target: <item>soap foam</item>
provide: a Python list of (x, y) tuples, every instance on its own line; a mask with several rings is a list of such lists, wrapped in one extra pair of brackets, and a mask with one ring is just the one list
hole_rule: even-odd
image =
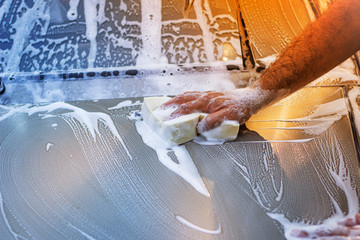
[[(267, 215), (281, 224), (284, 228), (285, 235), (287, 239), (299, 239), (294, 233), (295, 232), (304, 231), (309, 235), (300, 239), (312, 239), (319, 237), (319, 232), (342, 232), (340, 231), (350, 232), (345, 236), (360, 236), (356, 230), (352, 229), (349, 231), (344, 225), (340, 224), (345, 219), (350, 218), (354, 219), (355, 214), (359, 213), (359, 200), (357, 190), (351, 179), (350, 172), (347, 166), (345, 166), (345, 160), (341, 151), (340, 143), (337, 139), (333, 139), (331, 144), (335, 144), (333, 148), (334, 153), (330, 153), (336, 158), (331, 161), (326, 162), (326, 167), (336, 185), (341, 189), (342, 189), (346, 197), (348, 211), (347, 215), (344, 214), (340, 207), (338, 202), (333, 198), (330, 190), (325, 184), (324, 187), (331, 201), (334, 208), (334, 214), (320, 223), (312, 225), (303, 221), (300, 222), (296, 221), (291, 221), (282, 214), (274, 212), (268, 212)], [(338, 239), (341, 237), (336, 237), (334, 238)]]
[(169, 120), (170, 116), (177, 108), (176, 106), (172, 106), (165, 108), (160, 108), (162, 107), (157, 108), (153, 113), (156, 117), (162, 121), (166, 121)]
[(4, 221), (7, 227), (7, 229), (14, 238), (15, 239), (23, 239), (23, 236), (22, 236), (17, 233), (16, 232), (12, 227), (11, 224), (6, 216), (4, 206), (4, 202), (1, 192), (0, 193), (0, 205), (1, 213), (3, 217), (2, 218)]
[(235, 128), (239, 128), (239, 124), (237, 121), (231, 120), (226, 120), (221, 123), (223, 124), (219, 126), (208, 131), (204, 132), (203, 132), (200, 134), (206, 138), (206, 140), (213, 142), (219, 142), (227, 140), (235, 140), (237, 135), (238, 134), (229, 137), (229, 139), (224, 139), (226, 140), (218, 139), (220, 138), (218, 137), (223, 135), (223, 131), (222, 126), (223, 125)]
[(67, 13), (67, 18), (71, 21), (73, 21), (77, 19), (78, 15), (77, 8), (80, 0), (70, 0), (69, 3), (69, 9)]
[[(137, 131), (141, 136), (145, 144), (147, 145), (156, 151), (159, 161), (166, 167), (181, 177), (193, 187), (197, 191), (207, 197), (211, 197), (195, 165), (185, 146), (175, 146), (170, 144), (163, 139), (146, 124), (142, 121), (137, 121), (135, 123)], [(176, 157), (179, 163), (178, 164), (173, 161), (169, 155), (172, 152)]]
[(46, 144), (46, 152), (48, 152), (49, 151), (51, 147), (56, 146), (54, 144), (49, 142), (49, 143)]
[(213, 230), (205, 229), (194, 224), (190, 222), (186, 219), (178, 215), (176, 217), (177, 221), (178, 220), (184, 224), (198, 231), (203, 232), (209, 234), (215, 235), (220, 234), (222, 230), (220, 225), (219, 223), (218, 229)]
[(348, 109), (345, 100), (342, 98), (336, 100), (318, 105), (315, 110), (311, 113), (304, 117), (285, 120), (288, 122), (301, 122), (302, 124), (301, 126), (291, 127), (276, 127), (272, 129), (297, 130), (303, 130), (305, 133), (317, 136), (325, 132), (337, 121), (348, 114)]
[(108, 108), (108, 110), (122, 109), (123, 108), (128, 107), (141, 105), (141, 102), (139, 101), (134, 102), (134, 103), (130, 100), (126, 100), (121, 102), (120, 103), (113, 107)]
[(209, 140), (207, 139), (202, 136), (198, 136), (194, 138), (193, 142), (194, 142), (200, 145), (206, 145), (204, 146), (215, 145), (221, 145), (225, 143), (227, 141), (223, 140), (215, 139), (213, 140)]
[(90, 42), (90, 51), (88, 57), (88, 68), (93, 68), (96, 56), (97, 50), (97, 43), (96, 39), (98, 32), (98, 25), (100, 25), (106, 20), (105, 15), (105, 0), (88, 0), (84, 2), (85, 21), (86, 23), (86, 36), (87, 38)]
[[(89, 133), (95, 143), (97, 139), (97, 135), (101, 135), (99, 128), (99, 124), (100, 122), (106, 125), (114, 136), (117, 138), (124, 149), (129, 158), (132, 159), (128, 149), (124, 141), (118, 132), (110, 116), (104, 113), (100, 112), (88, 112), (82, 109), (70, 104), (62, 102), (56, 102), (51, 104), (39, 106), (35, 106), (28, 104), (23, 106), (10, 109), (7, 113), (0, 117), (0, 121), (13, 115), (17, 113), (26, 113), (30, 116), (37, 113), (41, 118), (45, 118), (60, 117), (64, 119), (75, 132), (75, 126), (78, 121), (84, 129), (89, 132)], [(60, 111), (65, 111), (64, 113), (57, 113)]]

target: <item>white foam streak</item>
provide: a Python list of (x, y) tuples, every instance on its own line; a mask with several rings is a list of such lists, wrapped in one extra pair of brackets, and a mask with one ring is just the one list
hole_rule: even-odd
[(120, 102), (120, 103), (113, 107), (108, 108), (108, 110), (112, 110), (119, 109), (126, 107), (134, 106), (138, 106), (142, 104), (140, 101), (137, 101), (133, 103), (131, 100), (127, 100)]
[[(326, 162), (326, 166), (327, 170), (330, 174), (338, 187), (342, 189), (346, 197), (348, 209), (348, 214), (345, 216), (338, 202), (334, 198), (331, 190), (327, 187), (327, 183), (322, 180), (320, 170), (314, 166), (314, 169), (319, 176), (319, 178), (323, 185), (325, 190), (331, 201), (334, 208), (334, 214), (330, 217), (321, 222), (321, 224), (311, 225), (304, 222), (293, 222), (286, 218), (283, 214), (273, 213), (267, 213), (268, 216), (282, 224), (285, 231), (285, 235), (287, 239), (299, 239), (291, 234), (293, 230), (297, 230), (306, 231), (310, 236), (301, 239), (313, 239), (313, 237), (319, 237), (316, 233), (320, 231), (331, 232), (343, 231), (342, 229), (347, 232), (347, 228), (338, 223), (347, 218), (352, 218), (359, 210), (358, 194), (356, 188), (352, 185), (350, 173), (349, 169), (345, 165), (345, 160), (341, 149), (340, 143), (337, 138), (329, 139), (329, 143), (332, 147), (331, 150), (319, 149), (319, 151), (330, 151), (330, 160)], [(354, 229), (351, 229), (349, 236), (352, 236)]]
[(213, 145), (221, 145), (225, 143), (225, 140), (212, 140), (210, 141), (205, 139), (204, 137), (198, 136), (193, 139), (193, 143), (194, 142), (200, 145), (206, 145), (204, 146)]
[[(18, 18), (18, 20), (11, 26), (16, 29), (16, 33), (13, 37), (13, 45), (10, 51), (8, 56), (5, 56), (5, 59), (7, 59), (7, 64), (4, 72), (19, 72), (19, 65), (21, 58), (18, 56), (21, 56), (25, 46), (24, 46), (32, 30), (35, 23), (41, 19), (50, 19), (46, 14), (45, 7), (46, 9), (46, 3), (42, 1), (34, 1), (34, 6), (26, 11), (23, 16)], [(45, 24), (46, 26), (49, 24)], [(4, 54), (0, 54), (0, 56)]]
[(88, 239), (91, 240), (96, 240), (95, 238), (86, 233), (80, 229), (76, 227), (70, 223), (67, 223), (67, 225), (68, 225), (77, 231), (82, 235)]
[[(73, 128), (74, 124), (76, 124), (75, 120), (79, 122), (84, 129), (88, 131), (91, 135), (95, 143), (98, 135), (101, 135), (99, 128), (99, 123), (102, 122), (120, 142), (130, 159), (133, 159), (124, 141), (118, 132), (115, 126), (113, 121), (110, 116), (104, 113), (100, 112), (88, 112), (82, 109), (67, 103), (61, 102), (56, 102), (51, 104), (42, 106), (36, 106), (24, 105), (24, 106), (12, 109), (10, 111), (0, 118), (0, 121), (6, 118), (11, 116), (16, 113), (26, 113), (30, 116), (38, 112), (42, 118), (61, 117)], [(54, 113), (61, 110), (65, 110), (70, 111), (63, 113)]]
[(4, 13), (8, 13), (10, 7), (12, 2), (12, 0), (5, 0), (2, 4), (0, 8), (0, 19), (3, 19), (3, 16), (6, 14)]
[(78, 15), (77, 9), (79, 4), (79, 1), (81, 0), (70, 0), (69, 3), (69, 9), (67, 13), (67, 18), (71, 21), (73, 21), (77, 19)]
[(305, 117), (293, 119), (287, 119), (283, 121), (279, 120), (273, 120), (280, 122), (297, 122), (305, 124), (301, 126), (291, 127), (281, 127), (261, 128), (264, 129), (295, 130), (304, 130), (307, 134), (318, 135), (322, 134), (330, 128), (335, 122), (339, 120), (344, 116), (348, 114), (348, 109), (345, 100), (342, 98), (326, 103), (320, 104), (312, 113)]
[(319, 118), (328, 116), (341, 115), (345, 115), (349, 112), (347, 112), (347, 108), (345, 102), (343, 98), (342, 98), (326, 103), (320, 104), (316, 110), (308, 117), (311, 118)]
[(233, 158), (230, 159), (234, 162), (232, 163), (236, 164), (242, 171), (239, 171), (239, 172), (247, 182), (249, 185), (250, 187), (251, 185), (251, 183), (249, 177), (249, 172), (246, 166), (241, 164)]
[(353, 215), (359, 212), (359, 205), (358, 196), (355, 188), (353, 187), (352, 186), (350, 173), (344, 164), (344, 161), (342, 153), (340, 152), (341, 146), (340, 148), (340, 143), (335, 138), (334, 143), (335, 146), (334, 151), (338, 151), (339, 161), (338, 171), (337, 172), (335, 166), (331, 166), (329, 167), (329, 171), (338, 186), (343, 190), (346, 195), (348, 204), (349, 215)]
[(90, 51), (88, 57), (88, 68), (93, 68), (96, 56), (97, 50), (97, 43), (96, 39), (98, 32), (98, 25), (99, 25), (105, 21), (105, 0), (84, 0), (84, 8), (86, 27), (86, 36), (87, 38), (90, 42)]
[(280, 186), (278, 190), (277, 187), (274, 180), (275, 180), (273, 175), (272, 174), (271, 179), (273, 186), (273, 188), (277, 194), (277, 197), (275, 199), (276, 201), (280, 201), (282, 199), (283, 195), (283, 188), (284, 186), (283, 181), (280, 181)]
[[(144, 143), (156, 151), (159, 161), (166, 167), (181, 177), (193, 187), (197, 191), (207, 197), (211, 197), (195, 165), (185, 146), (172, 146), (164, 140), (153, 131), (142, 121), (136, 121), (136, 127), (137, 131), (142, 137)], [(179, 163), (174, 162), (169, 154), (174, 154)]]
[(9, 221), (6, 216), (4, 208), (4, 203), (3, 198), (1, 192), (0, 193), (0, 206), (2, 217), (7, 227), (7, 229), (15, 239), (24, 239), (24, 237), (18, 234), (13, 230)]
[(46, 144), (46, 150), (47, 152), (51, 149), (50, 148), (54, 146), (54, 144), (49, 142), (49, 143)]
[(218, 229), (214, 230), (209, 230), (198, 226), (190, 222), (184, 218), (180, 216), (176, 216), (176, 219), (180, 221), (182, 223), (196, 230), (204, 233), (216, 235), (221, 233), (221, 227), (219, 223)]
[[(142, 0), (141, 3), (141, 17), (142, 15), (141, 24), (141, 32), (142, 36), (141, 38), (143, 42), (143, 48), (140, 55), (137, 60), (137, 65), (139, 66), (143, 65), (145, 66), (152, 63), (156, 63), (159, 64), (161, 59), (161, 10), (162, 5), (161, 0)], [(164, 63), (168, 63), (165, 60)]]
[[(204, 6), (205, 8), (203, 11), (202, 6), (202, 1), (195, 1), (193, 6), (196, 13), (197, 20), (202, 32), (204, 44), (204, 48), (206, 53), (207, 61), (211, 62), (215, 61), (214, 52), (213, 36), (211, 34), (209, 28), (210, 27), (207, 22), (207, 16), (204, 14), (211, 15), (211, 12), (207, 0), (205, 0)], [(213, 16), (209, 16), (210, 19)]]

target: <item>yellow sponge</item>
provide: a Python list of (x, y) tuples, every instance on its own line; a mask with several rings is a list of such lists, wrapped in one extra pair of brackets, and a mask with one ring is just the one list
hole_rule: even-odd
[[(145, 122), (164, 138), (174, 144), (181, 144), (194, 139), (197, 135), (197, 130), (196, 128), (199, 121), (208, 114), (203, 113), (195, 113), (184, 115), (174, 119), (168, 120), (171, 114), (177, 107), (172, 107), (165, 109), (160, 108), (161, 105), (172, 98), (166, 97), (148, 97), (144, 99), (142, 107), (142, 115)], [(236, 121), (224, 121), (221, 125), (211, 130), (201, 133), (207, 140), (235, 140), (239, 130), (239, 123)]]

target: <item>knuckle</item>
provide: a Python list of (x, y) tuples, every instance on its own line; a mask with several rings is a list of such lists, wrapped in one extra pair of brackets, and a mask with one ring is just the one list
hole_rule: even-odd
[(181, 104), (178, 109), (179, 113), (186, 114), (190, 112), (191, 112), (192, 108), (188, 103), (184, 103), (186, 104)]

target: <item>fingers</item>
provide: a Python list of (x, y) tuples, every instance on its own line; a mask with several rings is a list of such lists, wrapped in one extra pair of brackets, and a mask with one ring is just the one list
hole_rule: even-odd
[(239, 106), (229, 105), (229, 106), (213, 113), (209, 115), (200, 121), (197, 127), (198, 132), (200, 133), (204, 132), (209, 131), (209, 130), (219, 126), (226, 120), (233, 120), (237, 121), (241, 124), (243, 124), (246, 120), (250, 118), (251, 115), (249, 109), (245, 107), (243, 109)]
[(184, 115), (196, 112), (205, 112), (206, 110), (207, 104), (203, 104), (205, 103), (200, 99), (198, 99), (196, 100), (182, 104), (170, 115), (170, 119), (171, 119)]
[(232, 107), (228, 107), (215, 112), (207, 116), (198, 123), (197, 129), (199, 133), (205, 132), (216, 127), (220, 126), (223, 121), (226, 120), (239, 120), (239, 115), (236, 109)]
[(214, 113), (222, 109), (232, 105), (236, 105), (236, 103), (227, 97), (217, 96), (219, 97), (212, 98), (209, 102), (208, 104), (206, 113)]
[(184, 103), (190, 102), (199, 98), (202, 93), (197, 91), (193, 91), (195, 92), (186, 92), (182, 94), (177, 95), (177, 96), (165, 103), (160, 107), (165, 108), (172, 105), (180, 105)]
[(197, 129), (199, 133), (205, 132), (220, 125), (224, 120), (224, 119), (228, 119), (229, 116), (227, 116), (228, 112), (228, 109), (222, 109), (214, 113), (210, 114), (203, 119), (198, 123)]
[(170, 119), (172, 119), (180, 116), (197, 112), (209, 113), (209, 115), (200, 121), (198, 125), (198, 132), (204, 132), (214, 128), (220, 125), (225, 120), (235, 120), (242, 124), (250, 117), (250, 113), (249, 108), (245, 106), (241, 107), (233, 96), (224, 92), (209, 91), (207, 92), (187, 92), (179, 95), (162, 105), (163, 108), (173, 105), (178, 105), (179, 107), (170, 115)]
[[(213, 100), (220, 96), (225, 95), (221, 92), (206, 92), (204, 93), (199, 94), (201, 95), (195, 94), (197, 97), (195, 100), (182, 103), (178, 108), (178, 109), (173, 112), (170, 117), (175, 118), (179, 116), (196, 112), (200, 112), (209, 113), (209, 103)], [(178, 103), (184, 100), (184, 96), (179, 96), (180, 100), (176, 100), (173, 102)], [(186, 100), (190, 100), (194, 98), (191, 97), (187, 97)], [(219, 109), (221, 108), (216, 108)]]

